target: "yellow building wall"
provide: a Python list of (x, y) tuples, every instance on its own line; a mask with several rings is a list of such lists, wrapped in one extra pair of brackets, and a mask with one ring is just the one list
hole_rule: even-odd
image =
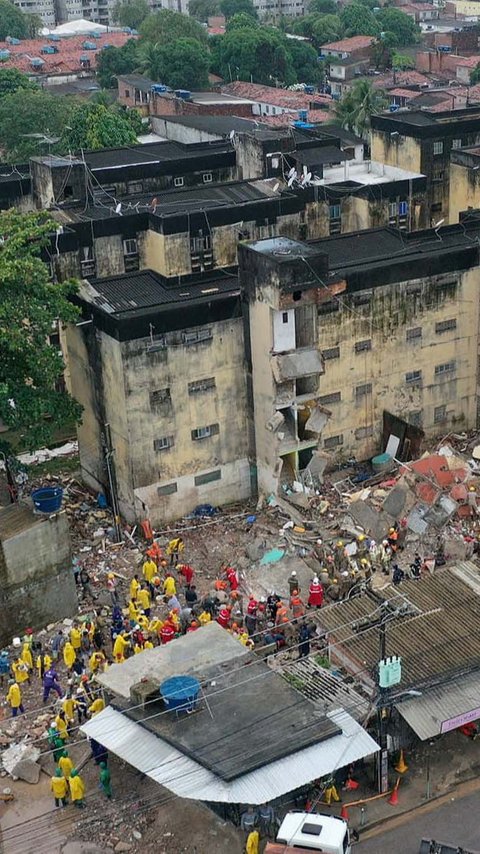
[[(320, 379), (320, 396), (341, 392), (341, 402), (326, 404), (333, 414), (322, 435), (322, 441), (342, 434), (343, 442), (334, 453), (341, 456), (355, 455), (362, 460), (381, 451), (383, 409), (407, 420), (416, 412), (422, 412), (422, 426), (427, 435), (445, 434), (452, 429), (461, 430), (476, 427), (476, 401), (478, 326), (478, 270), (472, 270), (459, 274), (446, 274), (440, 279), (426, 279), (374, 288), (371, 293), (371, 304), (359, 305), (346, 295), (342, 301), (345, 305), (331, 314), (321, 314), (318, 319), (319, 346), (322, 351), (339, 346), (341, 357), (325, 360), (325, 373)], [(435, 366), (455, 360), (456, 371), (442, 376), (435, 375)], [(415, 370), (422, 370), (422, 384), (417, 387), (406, 382), (406, 374)], [(457, 329), (436, 333), (436, 323), (456, 318)], [(434, 409), (446, 404), (447, 420), (439, 425), (434, 422)], [(371, 339), (372, 350), (356, 353), (354, 343)], [(407, 341), (407, 329), (422, 327), (422, 337)], [(356, 387), (372, 383), (372, 393), (357, 398)], [(371, 432), (371, 436), (363, 436), (359, 430)], [(457, 285), (452, 289), (448, 284), (456, 281)]]
[(394, 166), (418, 173), (422, 173), (421, 164), (421, 147), (419, 141), (414, 138), (400, 135), (392, 137), (389, 132), (385, 132), (377, 130), (371, 130), (371, 159), (384, 164)]
[(468, 209), (469, 207), (477, 209), (480, 207), (480, 172), (471, 168), (457, 164), (451, 162), (450, 167), (449, 192), (449, 202), (450, 222), (454, 223), (459, 221), (459, 213)]

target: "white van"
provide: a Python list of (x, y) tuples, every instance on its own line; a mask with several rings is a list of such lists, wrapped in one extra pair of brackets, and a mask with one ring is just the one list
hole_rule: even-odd
[(350, 837), (347, 822), (340, 817), (297, 811), (291, 811), (285, 817), (279, 829), (275, 843), (268, 843), (264, 854), (300, 854), (304, 852), (308, 854), (313, 850), (322, 854), (351, 854), (351, 848)]

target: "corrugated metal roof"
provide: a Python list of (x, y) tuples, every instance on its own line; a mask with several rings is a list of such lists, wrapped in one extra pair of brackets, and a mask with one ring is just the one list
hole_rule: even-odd
[[(480, 671), (456, 680), (451, 684), (431, 689), (423, 696), (399, 703), (396, 708), (409, 725), (423, 741), (438, 735), (442, 732), (442, 723), (462, 715), (466, 716), (463, 722), (476, 719), (480, 716), (478, 712), (480, 705)], [(468, 717), (469, 711), (474, 716)], [(458, 727), (463, 723), (459, 720)]]
[(108, 706), (80, 728), (83, 733), (99, 742), (122, 759), (168, 789), (177, 796), (197, 800), (228, 803), (257, 804), (270, 801), (335, 770), (376, 752), (380, 748), (376, 743), (349, 714), (342, 710), (331, 713), (327, 716), (342, 729), (341, 734), (273, 762), (230, 782), (224, 781), (156, 736)]
[(365, 719), (371, 707), (369, 700), (360, 694), (342, 678), (337, 677), (330, 671), (315, 662), (315, 657), (308, 657), (297, 660), (286, 665), (282, 671), (282, 675), (289, 683), (293, 687), (314, 703), (325, 714), (334, 710), (341, 708), (350, 713), (357, 720)]

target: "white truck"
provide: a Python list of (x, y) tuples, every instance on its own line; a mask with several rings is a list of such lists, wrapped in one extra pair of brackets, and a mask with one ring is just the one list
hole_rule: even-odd
[(346, 821), (339, 817), (299, 811), (291, 811), (285, 817), (279, 829), (275, 843), (268, 842), (264, 854), (310, 854), (313, 850), (319, 854), (351, 854), (351, 844), (348, 826)]

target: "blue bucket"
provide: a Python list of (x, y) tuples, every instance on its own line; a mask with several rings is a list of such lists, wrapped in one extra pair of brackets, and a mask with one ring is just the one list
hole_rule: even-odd
[(45, 487), (33, 491), (31, 495), (34, 505), (36, 511), (44, 513), (53, 513), (59, 511), (61, 507), (63, 498), (63, 489), (59, 487)]

